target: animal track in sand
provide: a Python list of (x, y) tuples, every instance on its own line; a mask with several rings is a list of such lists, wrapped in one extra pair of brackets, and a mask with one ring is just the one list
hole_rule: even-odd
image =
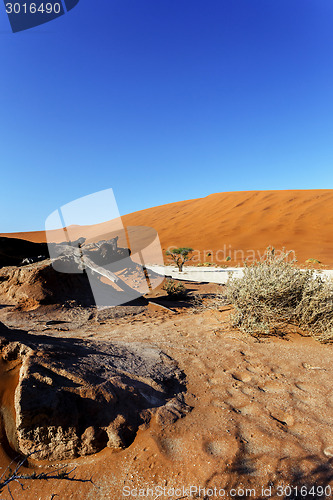
[(221, 399), (225, 399), (228, 398), (228, 392), (222, 387), (218, 387), (210, 389), (210, 394), (214, 397)]
[(217, 384), (223, 385), (224, 380), (223, 379), (224, 376), (225, 378), (226, 370), (222, 368), (218, 368), (216, 369), (210, 370), (212, 374), (207, 380), (207, 382), (211, 385), (219, 385)]
[[(317, 407), (321, 407), (323, 403), (323, 399), (322, 388), (319, 384), (310, 383), (306, 382), (296, 382), (294, 385), (297, 390), (292, 392), (295, 400), (308, 406)], [(333, 406), (333, 397), (330, 402), (329, 395), (324, 403), (329, 406)]]

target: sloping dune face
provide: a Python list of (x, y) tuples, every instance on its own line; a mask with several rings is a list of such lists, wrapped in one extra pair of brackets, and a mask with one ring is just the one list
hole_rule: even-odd
[[(310, 258), (317, 259), (325, 265), (333, 268), (333, 190), (287, 190), (283, 191), (257, 191), (218, 193), (203, 198), (179, 202), (160, 206), (123, 216), (122, 220), (125, 226), (148, 226), (154, 228), (158, 233), (164, 253), (171, 246), (193, 247), (194, 251), (193, 264), (200, 262), (214, 262), (222, 265), (229, 256), (228, 265), (240, 264), (246, 259), (250, 262), (263, 254), (269, 244), (280, 250), (283, 247), (294, 252), (300, 264)], [(13, 233), (9, 236), (28, 239), (32, 241), (45, 241), (45, 232)], [(93, 227), (76, 227), (77, 235), (104, 234), (103, 223)], [(54, 241), (58, 240), (55, 230)]]
[(217, 193), (204, 198), (170, 204), (134, 213), (122, 218), (125, 225), (145, 225), (153, 227), (157, 230), (164, 250), (171, 246), (188, 246), (195, 249), (194, 262), (198, 256), (203, 261), (222, 263), (227, 256), (231, 257), (230, 265), (241, 263), (246, 257), (250, 261), (255, 256), (262, 255), (269, 244), (279, 249), (283, 247), (296, 253), (297, 260), (301, 263), (310, 258), (314, 258), (331, 267), (333, 266), (333, 190), (290, 190), (286, 191), (262, 191)]

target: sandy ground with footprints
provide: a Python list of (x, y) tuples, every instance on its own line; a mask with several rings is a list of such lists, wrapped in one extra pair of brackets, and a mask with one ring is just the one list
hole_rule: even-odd
[[(97, 454), (67, 462), (68, 467), (76, 467), (75, 475), (80, 478), (93, 477), (93, 483), (58, 481), (45, 481), (27, 482), (23, 497), (18, 484), (13, 487), (14, 498), (47, 499), (56, 494), (61, 498), (114, 499), (133, 498), (144, 490), (147, 498), (195, 498), (195, 488), (202, 487), (201, 498), (215, 488), (234, 498), (242, 498), (242, 489), (252, 489), (252, 498), (268, 498), (262, 492), (263, 487), (270, 492), (270, 498), (288, 498), (279, 487), (310, 488), (314, 485), (325, 487), (332, 484), (333, 438), (333, 399), (331, 387), (333, 364), (333, 347), (293, 331), (283, 338), (269, 338), (259, 341), (238, 331), (231, 326), (229, 305), (219, 311), (212, 309), (175, 308), (173, 312), (158, 310), (151, 305), (132, 309), (131, 314), (115, 314), (116, 309), (101, 312), (91, 320), (85, 308), (53, 310), (49, 308), (19, 313), (7, 308), (1, 309), (0, 320), (9, 326), (27, 329), (34, 333), (71, 338), (134, 341), (156, 345), (178, 362), (180, 368), (185, 372), (187, 383), (186, 402), (192, 409), (186, 416), (173, 423), (161, 424), (153, 420), (147, 428), (141, 428), (132, 444), (126, 449), (116, 452), (106, 449)], [(215, 290), (213, 285), (191, 285), (195, 292), (210, 294)], [(44, 463), (30, 464), (30, 470), (48, 470), (56, 464)], [(45, 322), (54, 319), (65, 321), (60, 325), (45, 326)], [(2, 468), (9, 462), (9, 456), (2, 450)], [(162, 490), (166, 496), (158, 496)]]

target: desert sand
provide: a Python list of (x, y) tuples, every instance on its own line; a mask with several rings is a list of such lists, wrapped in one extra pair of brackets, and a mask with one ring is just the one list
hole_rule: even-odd
[[(263, 254), (266, 247), (271, 245), (278, 249), (284, 247), (288, 250), (294, 251), (300, 264), (311, 258), (317, 259), (329, 268), (333, 268), (333, 244), (331, 236), (333, 232), (333, 190), (312, 190), (255, 191), (218, 193), (202, 198), (163, 205), (123, 216), (122, 220), (125, 227), (134, 226), (148, 226), (157, 230), (164, 253), (170, 246), (187, 246), (195, 249), (192, 262), (212, 261), (218, 264), (224, 263), (227, 256), (231, 257), (230, 265), (242, 264), (245, 258), (252, 259)], [(91, 227), (71, 227), (72, 240), (82, 235), (91, 239), (112, 231), (112, 225), (108, 222)], [(11, 233), (6, 236), (16, 237), (38, 242), (46, 240), (45, 233), (41, 231), (26, 233)], [(52, 235), (52, 241), (63, 241), (63, 233), (55, 231)], [(119, 241), (126, 247), (125, 241)]]
[[(323, 345), (308, 337), (292, 331), (284, 338), (269, 338), (259, 341), (232, 328), (229, 320), (230, 306), (225, 306), (218, 310), (165, 302), (173, 311), (162, 311), (150, 305), (137, 308), (129, 306), (116, 314), (116, 309), (101, 311), (91, 320), (85, 308), (64, 309), (50, 306), (27, 312), (19, 312), (7, 307), (1, 309), (0, 320), (13, 329), (24, 328), (31, 336), (40, 335), (41, 342), (68, 341), (133, 342), (159, 349), (176, 362), (186, 376), (185, 402), (191, 410), (173, 423), (160, 421), (153, 417), (149, 424), (140, 427), (133, 442), (125, 449), (116, 451), (107, 447), (98, 453), (74, 459), (34, 461), (23, 471), (27, 473), (55, 470), (59, 465), (74, 469), (77, 479), (92, 479), (94, 483), (51, 480), (24, 481), (25, 489), (23, 493), (17, 483), (12, 486), (13, 497), (19, 499), (49, 499), (53, 493), (62, 498), (83, 499), (123, 499), (145, 494), (147, 498), (155, 499), (165, 486), (165, 496), (159, 497), (177, 500), (198, 498), (195, 488), (205, 488), (208, 494), (216, 488), (224, 498), (288, 498), (288, 486), (309, 491), (314, 484), (324, 487), (333, 486), (331, 467), (333, 458), (333, 403), (331, 391), (333, 353), (331, 345)], [(187, 283), (192, 293), (206, 296), (207, 307), (216, 290), (216, 285), (202, 285)], [(2, 445), (1, 464), (3, 468), (9, 463), (11, 454)], [(14, 368), (18, 365), (12, 360), (6, 367), (8, 376)], [(7, 400), (16, 385), (12, 382), (7, 390)], [(253, 491), (244, 496), (244, 488)]]
[[(162, 285), (134, 302), (97, 311), (93, 305), (62, 299), (61, 293), (74, 284), (75, 292), (85, 290), (79, 278), (55, 279), (48, 260), (19, 267), (3, 267), (0, 274), (0, 338), (5, 331), (8, 348), (2, 343), (0, 398), (2, 411), (0, 450), (0, 467), (3, 472), (17, 453), (14, 421), (17, 408), (20, 412), (20, 450), (31, 447), (33, 425), (40, 426), (54, 416), (51, 411), (55, 394), (71, 393), (90, 398), (85, 426), (101, 417), (92, 411), (96, 398), (104, 409), (110, 395), (106, 369), (115, 355), (122, 368), (121, 376), (130, 379), (131, 400), (143, 401), (135, 391), (140, 387), (140, 355), (133, 364), (122, 365), (122, 355), (110, 345), (134, 345), (136, 352), (151, 350), (182, 374), (181, 410), (175, 410), (174, 418), (161, 418), (165, 402), (151, 402), (144, 407), (150, 417), (131, 423), (131, 438), (114, 446), (111, 441), (94, 439), (94, 430), (88, 427), (86, 434), (75, 437), (75, 427), (69, 429), (73, 436), (73, 448), (63, 447), (53, 439), (55, 434), (52, 429), (52, 453), (48, 453), (48, 437), (39, 430), (38, 438), (44, 447), (44, 453), (39, 460), (31, 457), (22, 472), (27, 474), (56, 471), (60, 466), (72, 470), (77, 480), (24, 480), (24, 491), (17, 482), (11, 485), (13, 498), (27, 500), (59, 498), (88, 499), (162, 498), (175, 500), (201, 498), (251, 498), (262, 499), (331, 498), (333, 489), (333, 406), (332, 389), (333, 345), (320, 343), (295, 327), (289, 326), (281, 337), (256, 338), (243, 333), (232, 326), (232, 307), (221, 300), (226, 287), (212, 284), (184, 283), (190, 292), (188, 301), (173, 302), (168, 299)], [(209, 251), (214, 255), (226, 245), (234, 249), (263, 251), (269, 245), (296, 251), (300, 263), (312, 257), (333, 268), (331, 241), (333, 190), (309, 191), (276, 191), (215, 194), (204, 198), (154, 208), (122, 217), (125, 226), (149, 226), (158, 231), (164, 251), (171, 245), (190, 246), (199, 252)], [(92, 227), (70, 227), (71, 236), (84, 236), (92, 240), (110, 232), (110, 223)], [(105, 354), (110, 361), (101, 367), (90, 368), (86, 384), (84, 370), (86, 348), (99, 358)], [(45, 241), (45, 232), (12, 234), (6, 236), (25, 238), (34, 241)], [(39, 389), (47, 384), (48, 403), (40, 402), (45, 414), (38, 413), (39, 403), (35, 390)], [(34, 379), (38, 382), (28, 387), (32, 396), (23, 400), (17, 388)], [(93, 383), (88, 387), (90, 376), (103, 377), (103, 393), (99, 393)], [(160, 372), (154, 364), (147, 376), (155, 384)], [(63, 241), (63, 232), (54, 233), (54, 241)], [(25, 360), (32, 348), (34, 358), (30, 364)], [(6, 490), (0, 497), (9, 500), (11, 495)], [(164, 397), (175, 401), (172, 392)], [(63, 412), (70, 421), (72, 412)], [(77, 440), (80, 444), (80, 454), (76, 452)], [(22, 294), (30, 299), (22, 303)], [(81, 346), (77, 356), (74, 346)]]

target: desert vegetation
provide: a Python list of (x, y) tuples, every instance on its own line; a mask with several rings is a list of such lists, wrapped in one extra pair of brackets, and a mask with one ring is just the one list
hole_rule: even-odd
[(290, 253), (283, 251), (276, 252), (274, 248), (268, 247), (263, 258), (245, 267), (244, 274), (241, 278), (231, 278), (227, 285), (227, 297), (236, 309), (233, 318), (234, 325), (246, 332), (256, 336), (273, 334), (284, 335), (288, 326), (295, 325), (322, 341), (331, 341), (333, 337), (333, 282), (315, 274), (313, 270), (303, 271), (297, 267), (295, 259), (290, 260)]
[(201, 263), (198, 263), (196, 267), (216, 267), (216, 264), (213, 262), (205, 262)]
[[(3, 306), (0, 310), (0, 343), (2, 359), (0, 374), (3, 378), (2, 407), (2, 475), (0, 479), (0, 497), (13, 499), (94, 498), (122, 498), (124, 486), (136, 489), (137, 477), (154, 486), (163, 477), (177, 477), (181, 484), (208, 484), (215, 471), (223, 471), (229, 488), (244, 477), (244, 464), (250, 464), (249, 486), (260, 487), (277, 479), (293, 485), (293, 470), (302, 471), (297, 484), (326, 484), (330, 477), (330, 462), (333, 455), (333, 437), (329, 433), (332, 417), (331, 383), (332, 348), (309, 339), (288, 337), (289, 343), (274, 337), (258, 343), (258, 335), (305, 331), (327, 342), (332, 336), (332, 285), (313, 270), (301, 271), (288, 253), (269, 248), (263, 259), (246, 267), (243, 279), (230, 279), (228, 285), (171, 279), (131, 304), (97, 309), (88, 299), (88, 285), (74, 277), (56, 279), (49, 260), (1, 268), (0, 276)], [(101, 268), (103, 256), (98, 245), (89, 256)], [(128, 267), (119, 277), (136, 280), (136, 268)], [(34, 302), (33, 308), (21, 307), (25, 295)], [(214, 487), (221, 486), (221, 477), (217, 473)], [(230, 312), (234, 313), (235, 329), (230, 323)], [(14, 452), (20, 457), (8, 465)], [(281, 474), (281, 457), (287, 465)], [(38, 464), (28, 459), (34, 453)], [(286, 446), (292, 451), (286, 458)], [(251, 332), (245, 339), (243, 331)], [(80, 295), (73, 293), (79, 287)]]
[(180, 282), (175, 281), (171, 279), (167, 279), (165, 283), (163, 288), (167, 293), (169, 298), (174, 299), (183, 299), (187, 297), (188, 293), (188, 289)]
[(184, 264), (191, 259), (190, 255), (193, 251), (193, 249), (189, 247), (179, 247), (177, 248), (173, 248), (173, 250), (168, 250), (166, 251), (166, 255), (170, 257), (174, 261), (178, 268), (180, 272), (182, 272)]

